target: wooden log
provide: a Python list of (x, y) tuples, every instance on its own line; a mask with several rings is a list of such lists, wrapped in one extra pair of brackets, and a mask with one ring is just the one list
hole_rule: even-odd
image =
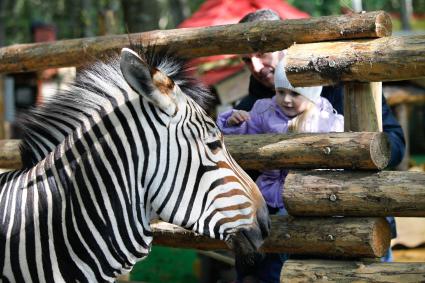
[(396, 283), (403, 282), (425, 282), (425, 263), (403, 263), (399, 262), (385, 263), (381, 263), (362, 261), (345, 261), (323, 260), (288, 260), (284, 264), (279, 282), (285, 283), (308, 282), (383, 282), (388, 283), (392, 282)]
[[(225, 144), (229, 151), (238, 163), (245, 169), (299, 168), (344, 168), (366, 170), (371, 170), (382, 169), (388, 164), (390, 156), (390, 151), (388, 139), (386, 135), (382, 133), (375, 133), (364, 132), (360, 133), (287, 134), (247, 135), (225, 136)], [(18, 145), (16, 142), (13, 146), (6, 147), (0, 143), (0, 168), (5, 167), (1, 160), (7, 160), (11, 162), (10, 156), (14, 156), (14, 164), (19, 165), (20, 163), (19, 156), (15, 154), (18, 150)]]
[(292, 85), (297, 86), (330, 85), (342, 81), (377, 82), (382, 81), (390, 81), (411, 79), (425, 76), (425, 35), (418, 35), (416, 36), (408, 36), (386, 37), (377, 39), (367, 40), (314, 43), (306, 44), (296, 44), (289, 48), (285, 58), (287, 66), (286, 71), (288, 78)]
[[(271, 216), (272, 224), (271, 234), (260, 249), (265, 252), (276, 253), (307, 254), (326, 256), (357, 257), (379, 257), (383, 255), (389, 247), (390, 243), (390, 230), (388, 222), (383, 218), (344, 218), (340, 217), (324, 218), (295, 218), (288, 216)], [(163, 222), (159, 222), (151, 225), (154, 232), (154, 244), (174, 247), (215, 250), (228, 248), (223, 241), (215, 240), (194, 233), (174, 225)]]
[(344, 84), (344, 131), (347, 132), (351, 131), (358, 132), (362, 131), (371, 132), (382, 132), (382, 82), (363, 83), (355, 82), (348, 82)]
[(0, 140), (5, 138), (5, 118), (4, 99), (4, 80), (3, 76), (0, 75)]
[(323, 171), (291, 171), (286, 178), (283, 197), (286, 208), (291, 215), (300, 216), (331, 216), (335, 215), (350, 216), (386, 216), (425, 217), (425, 172), (411, 172), (391, 171), (373, 172)]
[(294, 19), (282, 21), (266, 21), (220, 26), (155, 31), (126, 35), (106, 36), (80, 39), (64, 40), (51, 43), (23, 44), (9, 46), (0, 49), (0, 73), (20, 72), (37, 70), (54, 67), (75, 66), (82, 66), (95, 59), (105, 59), (111, 54), (129, 45), (129, 37), (133, 44), (146, 46), (155, 44), (157, 49), (167, 47), (177, 51), (180, 55), (191, 58), (219, 54), (238, 54), (258, 52), (266, 52), (286, 49), (295, 42), (300, 43), (355, 38), (372, 38), (390, 35), (392, 30), (391, 21), (389, 15), (382, 11), (368, 13), (303, 19)]
[(21, 167), (21, 159), (19, 149), (19, 140), (0, 140), (0, 168), (10, 168), (17, 169)]
[[(386, 101), (389, 106), (396, 106), (401, 104), (412, 105), (421, 105), (425, 104), (425, 94), (422, 87), (410, 86), (406, 86), (385, 86), (383, 90), (385, 95)], [(415, 83), (421, 80), (416, 80)], [(423, 87), (425, 87), (425, 83), (424, 83)], [(423, 81), (425, 81), (425, 77)]]
[(341, 168), (373, 170), (385, 168), (389, 162), (390, 154), (390, 148), (388, 139), (384, 133), (370, 133), (365, 132), (361, 133), (340, 133), (310, 134), (290, 134), (286, 135), (278, 134), (226, 136), (225, 143), (229, 151), (238, 163), (245, 169), (258, 169), (262, 170), (266, 169), (285, 168)]
[(387, 98), (387, 104), (390, 106), (396, 106), (401, 104), (414, 105), (421, 105), (425, 104), (425, 94), (423, 93), (415, 95), (411, 95), (408, 91), (398, 90), (388, 97)]

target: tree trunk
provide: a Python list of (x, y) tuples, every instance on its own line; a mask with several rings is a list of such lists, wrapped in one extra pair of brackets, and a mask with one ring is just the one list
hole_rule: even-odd
[(342, 261), (322, 260), (289, 260), (285, 262), (282, 270), (280, 282), (284, 283), (311, 282), (368, 282), (397, 283), (402, 282), (409, 283), (425, 282), (425, 263), (403, 263), (399, 262), (395, 263), (380, 263), (363, 261), (363, 262)]
[[(265, 252), (277, 253), (305, 254), (327, 256), (354, 257), (382, 257), (389, 247), (390, 243), (390, 230), (388, 222), (383, 218), (297, 218), (278, 216), (271, 216), (272, 223), (271, 234), (260, 249)], [(163, 222), (159, 222), (151, 225), (154, 232), (154, 244), (173, 247), (203, 249), (214, 250), (227, 248), (224, 242), (199, 235), (174, 225)]]
[(425, 173), (419, 172), (384, 171), (380, 172), (319, 171), (291, 171), (286, 178), (283, 196), (286, 208), (291, 215), (302, 216), (331, 216), (335, 215), (350, 216), (393, 216), (416, 217), (425, 217)]
[(292, 85), (297, 86), (329, 85), (344, 81), (374, 82), (413, 79), (425, 76), (425, 35), (419, 35), (415, 36), (407, 36), (387, 37), (370, 40), (347, 41), (305, 44), (296, 44), (289, 48), (285, 59), (287, 64), (286, 69), (288, 79)]

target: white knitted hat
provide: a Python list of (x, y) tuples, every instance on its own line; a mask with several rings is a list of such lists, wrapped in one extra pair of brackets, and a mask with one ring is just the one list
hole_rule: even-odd
[(302, 95), (317, 105), (318, 104), (320, 103), (320, 95), (322, 90), (322, 86), (308, 87), (293, 87), (288, 80), (286, 75), (285, 68), (284, 59), (280, 60), (275, 70), (274, 77), (275, 84), (275, 88), (282, 88), (287, 89), (293, 91)]

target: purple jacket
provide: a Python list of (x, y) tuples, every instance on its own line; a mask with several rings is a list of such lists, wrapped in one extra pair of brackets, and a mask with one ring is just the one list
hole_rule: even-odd
[[(231, 127), (227, 126), (227, 120), (235, 110), (231, 110), (221, 113), (218, 117), (217, 122), (218, 126), (224, 134), (253, 134), (276, 133), (286, 133), (288, 129), (288, 123), (291, 119), (284, 114), (275, 102), (275, 97), (267, 99), (262, 99), (257, 101), (250, 112), (250, 120), (236, 126)], [(282, 197), (282, 191), (284, 182), (287, 174), (287, 170), (266, 170), (257, 178), (256, 182), (262, 193), (268, 205), (275, 208), (284, 208)], [(306, 128), (306, 132), (342, 132), (344, 128), (344, 119), (342, 115), (337, 114), (328, 100), (322, 97), (319, 106), (320, 111), (314, 114), (312, 118), (307, 123)]]

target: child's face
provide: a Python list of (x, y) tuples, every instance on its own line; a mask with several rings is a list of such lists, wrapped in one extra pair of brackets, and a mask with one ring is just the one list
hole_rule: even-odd
[(308, 105), (310, 101), (302, 95), (299, 94), (290, 90), (281, 88), (276, 88), (276, 102), (281, 109), (284, 114), (289, 117), (294, 117), (302, 113), (306, 110)]

